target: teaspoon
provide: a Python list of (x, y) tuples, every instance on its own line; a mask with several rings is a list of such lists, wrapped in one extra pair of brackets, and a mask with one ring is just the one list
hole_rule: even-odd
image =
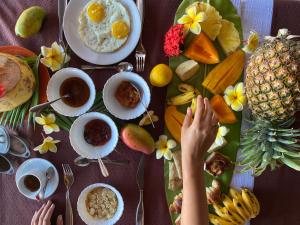
[(43, 200), (44, 200), (45, 194), (45, 193), (49, 180), (51, 180), (54, 175), (55, 171), (54, 171), (53, 167), (49, 167), (46, 172), (46, 182), (44, 186), (41, 190), (36, 197), (36, 198), (38, 201)]
[[(98, 163), (98, 160), (94, 159), (88, 159), (80, 156), (74, 159), (74, 164), (78, 166), (83, 167), (90, 165), (92, 163)], [(102, 161), (106, 164), (111, 164), (121, 166), (130, 164), (128, 160), (111, 160), (107, 158), (103, 158)]]
[(113, 66), (100, 66), (86, 65), (82, 65), (81, 68), (82, 70), (86, 70), (103, 69), (112, 69), (116, 70), (120, 72), (131, 72), (133, 69), (133, 65), (131, 63), (127, 62), (122, 62), (117, 65)]
[(65, 95), (52, 101), (44, 103), (34, 106), (29, 109), (30, 112), (38, 112), (42, 110), (55, 102), (56, 102), (65, 98), (67, 98), (71, 96), (68, 94), (66, 95)]

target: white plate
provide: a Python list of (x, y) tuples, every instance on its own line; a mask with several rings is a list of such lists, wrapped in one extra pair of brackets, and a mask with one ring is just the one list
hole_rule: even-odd
[[(53, 178), (49, 181), (45, 192), (45, 198), (47, 198), (51, 196), (56, 190), (58, 186), (59, 182), (59, 175), (56, 168), (55, 167), (52, 163), (44, 159), (40, 158), (33, 158), (25, 161), (20, 165), (16, 172), (15, 178), (16, 184), (22, 175), (28, 172), (33, 170), (33, 168), (37, 170), (42, 171), (46, 174), (46, 170), (50, 167), (54, 167), (55, 174)], [(35, 198), (31, 196), (25, 195), (21, 192), (25, 197), (35, 200)]]
[[(70, 142), (74, 150), (80, 155), (86, 158), (93, 159), (103, 158), (111, 153), (115, 148), (118, 142), (118, 130), (115, 124), (111, 118), (104, 114), (96, 112), (91, 112), (83, 115), (77, 118), (72, 125), (69, 134)], [(84, 138), (84, 128), (86, 124), (90, 121), (95, 119), (100, 119), (106, 122), (110, 126), (111, 130), (111, 138), (105, 145), (101, 146), (93, 146), (87, 143)]]
[[(112, 225), (114, 224), (119, 220), (123, 213), (124, 207), (124, 202), (120, 192), (113, 187), (107, 184), (100, 183), (96, 183), (91, 185), (90, 185), (84, 189), (78, 197), (77, 206), (78, 213), (81, 218), (86, 224), (91, 225)], [(115, 214), (111, 219), (107, 220), (102, 220), (94, 219), (92, 216), (91, 217), (87, 211), (85, 203), (86, 197), (89, 192), (93, 189), (98, 187), (102, 187), (110, 189), (116, 194), (118, 202), (118, 206), (117, 210)]]
[(92, 50), (85, 45), (81, 40), (78, 31), (79, 22), (78, 19), (81, 11), (84, 7), (90, 0), (72, 0), (68, 5), (65, 12), (64, 16), (63, 25), (64, 33), (67, 41), (72, 50), (81, 58), (86, 61), (94, 64), (103, 65), (107, 65), (116, 63), (126, 58), (135, 48), (139, 40), (141, 33), (141, 19), (138, 10), (134, 1), (132, 0), (119, 0), (127, 10), (129, 14), (130, 18), (131, 27), (131, 31), (127, 41), (121, 48), (111, 53), (99, 53)]
[[(129, 120), (134, 119), (142, 115), (146, 110), (146, 109), (150, 103), (151, 98), (150, 89), (146, 81), (142, 77), (135, 73), (129, 72), (121, 72), (116, 74), (109, 78), (104, 86), (103, 91), (103, 100), (106, 107), (111, 114), (120, 119), (125, 120)], [(134, 83), (142, 92), (142, 98), (140, 102), (136, 107), (132, 109), (130, 108), (126, 108), (120, 104), (114, 95), (118, 87), (122, 81), (128, 81)]]
[(67, 79), (72, 77), (76, 77), (80, 78), (85, 81), (85, 83), (89, 86), (90, 92), (90, 96), (88, 100), (83, 106), (79, 107), (72, 107), (66, 104), (62, 101), (61, 100), (56, 102), (52, 104), (51, 105), (54, 110), (59, 113), (66, 116), (73, 117), (81, 115), (88, 111), (93, 105), (95, 100), (96, 92), (93, 80), (90, 78), (88, 74), (81, 70), (76, 68), (68, 67), (70, 68), (65, 68), (58, 71), (52, 76), (48, 83), (46, 92), (48, 101), (52, 101), (56, 99), (61, 97), (59, 91), (61, 84)]

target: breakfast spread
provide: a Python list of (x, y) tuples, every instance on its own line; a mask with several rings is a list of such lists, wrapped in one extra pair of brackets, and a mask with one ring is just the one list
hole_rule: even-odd
[(87, 123), (84, 128), (84, 138), (87, 143), (92, 145), (95, 146), (100, 146), (104, 145), (110, 140), (111, 136), (111, 129), (109, 125), (104, 121), (99, 119), (94, 119)]
[(86, 83), (85, 81), (80, 78), (76, 77), (72, 77), (67, 79), (61, 84), (60, 89), (60, 96), (70, 95), (67, 97), (62, 99), (63, 102), (68, 105), (72, 107), (80, 107), (84, 105), (88, 100), (90, 96), (90, 91), (89, 87)]
[(92, 0), (83, 8), (80, 14), (79, 19), (79, 24), (78, 31), (81, 39), (85, 44), (89, 48), (96, 52), (112, 52), (118, 49), (126, 43), (128, 36), (130, 32), (130, 17), (126, 9), (120, 2), (113, 0)]
[(116, 194), (111, 190), (107, 188), (99, 187), (97, 187), (89, 192), (87, 195), (85, 203), (87, 211), (88, 211), (89, 215), (95, 218), (99, 219), (103, 219), (107, 220), (111, 218), (115, 215), (118, 206), (118, 202)]
[(128, 81), (123, 81), (118, 87), (115, 93), (115, 96), (119, 103), (123, 106), (127, 108), (135, 108), (138, 104), (140, 101), (139, 91)]

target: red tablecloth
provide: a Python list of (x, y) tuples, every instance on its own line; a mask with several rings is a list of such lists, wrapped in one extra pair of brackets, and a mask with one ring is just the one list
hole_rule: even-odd
[[(76, 156), (69, 143), (68, 136), (64, 131), (54, 137), (62, 140), (57, 154), (49, 153), (43, 156), (33, 153), (33, 156), (43, 157), (54, 163), (60, 174), (60, 183), (56, 192), (51, 198), (56, 204), (55, 216), (64, 212), (64, 198), (65, 188), (63, 184), (61, 163), (70, 163), (75, 175), (75, 182), (71, 190), (71, 199), (74, 212), (74, 224), (79, 225), (83, 224), (76, 211), (76, 201), (81, 190), (89, 184), (100, 182), (108, 183), (116, 187), (124, 197), (125, 207), (124, 213), (118, 224), (123, 225), (135, 225), (135, 213), (138, 200), (138, 192), (135, 178), (137, 165), (140, 155), (127, 149), (121, 142), (117, 148), (117, 152), (112, 153), (112, 158), (128, 158), (132, 164), (126, 167), (108, 166), (111, 175), (107, 180), (101, 176), (97, 164), (84, 168), (80, 168), (73, 165), (73, 160)], [(53, 41), (57, 39), (58, 34), (57, 1), (21, 0), (1, 0), (0, 5), (0, 42), (23, 46), (38, 53), (41, 45), (50, 46)], [(252, 223), (259, 225), (275, 225), (300, 224), (300, 215), (297, 211), (300, 198), (298, 191), (300, 186), (299, 173), (284, 168), (276, 172), (266, 173), (255, 181), (255, 189), (262, 204), (262, 214)], [(143, 35), (144, 44), (148, 52), (146, 60), (146, 70), (142, 75), (147, 79), (150, 70), (156, 63), (167, 63), (167, 58), (163, 56), (162, 47), (164, 33), (172, 23), (175, 11), (181, 1), (177, 0), (146, 0), (146, 14)], [(165, 200), (163, 170), (163, 162), (156, 160), (154, 155), (146, 158), (145, 175), (145, 225), (170, 225), (168, 209)], [(18, 192), (13, 176), (1, 175), (0, 192), (0, 224), (7, 225), (22, 225), (29, 224), (34, 211), (39, 208), (40, 203), (27, 199)], [(14, 33), (14, 23), (22, 10), (33, 5), (40, 5), (47, 9), (48, 15), (41, 32), (35, 36), (26, 40), (16, 37)], [(285, 1), (276, 1), (274, 12), (273, 29), (274, 33), (280, 27), (288, 27), (296, 34), (300, 34), (300, 28), (297, 20), (300, 13), (300, 1)], [(163, 118), (165, 95), (165, 89), (158, 89), (154, 88), (152, 94), (151, 109), (155, 110), (159, 116)], [(112, 75), (112, 71), (101, 71), (90, 74), (100, 90), (108, 77)], [(27, 136), (31, 137), (34, 145), (40, 144), (42, 138), (39, 130), (34, 133), (27, 132)], [(161, 120), (156, 129), (151, 131), (155, 139), (163, 132), (163, 121)], [(78, 66), (85, 63), (73, 54), (70, 66)], [(127, 60), (133, 63), (135, 62), (132, 54)]]

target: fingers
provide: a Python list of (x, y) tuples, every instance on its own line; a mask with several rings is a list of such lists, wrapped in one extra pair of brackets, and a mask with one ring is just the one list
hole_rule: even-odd
[(63, 225), (63, 220), (62, 215), (59, 215), (57, 218), (57, 220), (56, 225)]
[(201, 118), (205, 109), (204, 104), (204, 102), (202, 96), (199, 95), (197, 98), (197, 105), (195, 114), (194, 119), (194, 123), (196, 124), (200, 124)]
[(40, 215), (42, 212), (46, 204), (44, 203), (38, 211), (35, 211), (34, 215), (31, 222), (31, 225), (38, 225), (38, 223)]
[(39, 217), (38, 224), (41, 225), (43, 224), (44, 218), (46, 214), (52, 205), (52, 202), (50, 201), (49, 200), (43, 209)]
[(188, 107), (187, 110), (187, 112), (184, 119), (182, 127), (185, 128), (189, 127), (191, 123), (192, 117), (192, 111), (190, 107)]
[(208, 121), (210, 124), (213, 114), (212, 109), (209, 101), (206, 97), (204, 100), (205, 108), (205, 120), (209, 120)]
[[(53, 205), (52, 203), (49, 209), (46, 213), (44, 218), (43, 221), (45, 223), (45, 221), (50, 223), (51, 218), (55, 207), (54, 203)], [(48, 225), (48, 224), (44, 224), (47, 225)]]
[(218, 124), (219, 121), (218, 118), (214, 112), (213, 114), (211, 124), (215, 125)]

